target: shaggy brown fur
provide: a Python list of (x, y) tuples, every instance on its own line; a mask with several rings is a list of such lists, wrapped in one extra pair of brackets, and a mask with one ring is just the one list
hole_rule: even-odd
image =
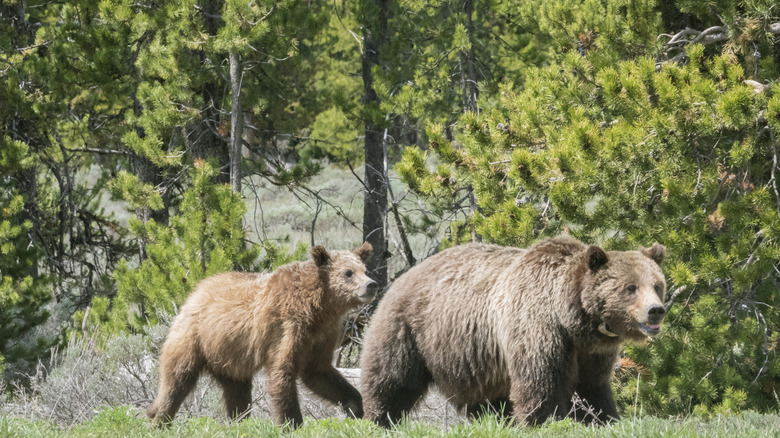
[(300, 377), (314, 393), (329, 401), (341, 404), (350, 416), (362, 417), (362, 404), (360, 395), (332, 365), (334, 350), (341, 334), (343, 318), (348, 311), (372, 300), (375, 293), (373, 280), (366, 276), (365, 262), (371, 254), (371, 244), (365, 243), (353, 252), (343, 251), (328, 253), (321, 245), (312, 249), (312, 261), (291, 263), (270, 274), (239, 273), (235, 272), (220, 274), (203, 280), (190, 296), (173, 323), (162, 349), (160, 363), (161, 375), (160, 390), (146, 415), (156, 423), (165, 424), (172, 420), (181, 404), (194, 387), (202, 370), (208, 371), (222, 387), (228, 415), (234, 418), (242, 418), (250, 408), (252, 376), (265, 366), (276, 423), (288, 422), (295, 428), (303, 422), (297, 395), (296, 378)]
[(610, 252), (564, 237), (543, 241), (527, 249), (472, 244), (448, 249), (416, 266), (396, 280), (378, 306), (366, 334), (362, 356), (362, 388), (366, 417), (383, 426), (399, 420), (404, 411), (410, 411), (433, 383), (458, 408), (473, 416), (489, 410), (511, 412), (517, 421), (538, 424), (552, 416), (561, 417), (570, 412), (575, 391), (592, 406), (600, 421), (619, 418), (608, 381), (624, 339), (642, 340), (657, 333), (664, 314), (665, 279), (659, 267), (666, 251), (660, 244), (640, 251)]

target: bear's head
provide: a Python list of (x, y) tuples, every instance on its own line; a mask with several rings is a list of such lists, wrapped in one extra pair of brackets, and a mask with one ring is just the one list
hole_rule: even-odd
[(312, 258), (320, 273), (326, 279), (330, 290), (334, 293), (335, 297), (352, 306), (368, 303), (374, 299), (377, 293), (376, 282), (366, 275), (366, 268), (365, 263), (372, 255), (372, 245), (366, 242), (359, 247), (352, 251), (336, 251), (329, 253), (323, 246), (314, 246), (311, 251)]
[(658, 334), (665, 315), (665, 308), (663, 304), (666, 288), (665, 278), (660, 267), (665, 255), (665, 247), (657, 243), (649, 248), (644, 248), (637, 251), (614, 251), (606, 252), (596, 246), (589, 246), (585, 252), (588, 275), (582, 295), (582, 303), (587, 313), (598, 322), (598, 329), (604, 336), (641, 341)]

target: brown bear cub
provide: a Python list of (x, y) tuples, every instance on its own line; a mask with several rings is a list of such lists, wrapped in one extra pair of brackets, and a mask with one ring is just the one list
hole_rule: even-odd
[[(604, 422), (619, 418), (609, 381), (624, 339), (642, 341), (657, 334), (664, 315), (665, 280), (659, 266), (665, 256), (665, 248), (659, 244), (637, 251), (605, 251), (570, 238), (562, 237), (539, 242), (527, 249), (471, 244), (445, 250), (416, 266), (396, 280), (381, 301), (366, 332), (362, 357), (362, 392), (366, 418), (386, 427), (397, 421), (422, 398), (432, 383), (459, 409), (464, 409), (472, 417), (488, 412), (511, 414), (517, 423), (540, 424), (550, 417), (560, 418), (570, 414), (581, 420)], [(586, 411), (571, 407), (575, 391), (592, 409)], [(586, 412), (595, 413), (597, 417), (584, 418)]]
[(375, 282), (366, 275), (365, 261), (371, 256), (371, 244), (365, 243), (354, 251), (327, 252), (321, 245), (312, 248), (312, 261), (290, 263), (269, 274), (230, 272), (203, 279), (189, 297), (174, 321), (162, 349), (160, 361), (161, 380), (158, 395), (146, 413), (157, 425), (171, 422), (182, 402), (193, 389), (202, 371), (210, 373), (223, 390), (228, 415), (236, 420), (245, 416), (250, 408), (253, 375), (262, 368), (266, 369), (274, 419), (279, 424), (289, 423), (293, 428), (303, 423), (295, 384), (298, 377), (317, 395), (329, 401), (341, 404), (349, 416), (360, 418), (363, 414), (361, 396), (332, 365), (334, 352), (341, 335), (342, 323), (346, 313), (373, 299)]

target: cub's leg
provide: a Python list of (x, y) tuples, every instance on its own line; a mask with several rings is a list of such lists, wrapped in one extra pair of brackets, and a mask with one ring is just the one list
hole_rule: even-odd
[(224, 376), (214, 375), (214, 377), (223, 390), (224, 401), (228, 417), (234, 420), (240, 420), (248, 416), (252, 399), (251, 390), (252, 392), (252, 380), (238, 380)]
[(160, 426), (168, 424), (173, 420), (182, 403), (194, 388), (203, 367), (203, 361), (191, 344), (178, 344), (174, 338), (164, 344), (162, 351), (160, 363), (160, 387), (157, 396), (148, 410), (147, 415), (156, 425)]
[(268, 380), (268, 391), (271, 398), (273, 415), (275, 422), (280, 425), (288, 424), (293, 430), (301, 425), (303, 420), (298, 399), (296, 380), (298, 376), (298, 363), (304, 340), (300, 329), (292, 322), (288, 322), (283, 329), (284, 332), (266, 369)]
[(360, 394), (344, 377), (341, 373), (328, 363), (323, 364), (310, 364), (303, 372), (301, 377), (306, 386), (319, 396), (331, 402), (341, 404), (347, 415), (353, 418), (363, 418), (363, 412), (362, 399)]

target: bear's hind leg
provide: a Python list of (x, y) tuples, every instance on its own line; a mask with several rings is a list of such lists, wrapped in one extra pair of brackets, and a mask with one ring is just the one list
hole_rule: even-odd
[(199, 376), (199, 371), (188, 370), (182, 373), (178, 373), (170, 377), (162, 375), (160, 389), (156, 398), (148, 410), (147, 415), (156, 425), (161, 426), (169, 424), (174, 418), (182, 403), (195, 387)]
[(361, 388), (362, 392), (365, 418), (387, 428), (400, 421), (404, 413), (408, 413), (426, 393), (432, 381), (432, 375), (426, 366), (422, 355), (409, 333), (404, 336), (389, 335), (392, 331), (388, 331), (385, 339), (374, 339), (362, 353), (363, 359), (362, 367), (363, 371)]
[(203, 366), (203, 360), (192, 343), (184, 341), (170, 334), (163, 346), (160, 361), (160, 387), (157, 395), (147, 412), (147, 417), (153, 421), (157, 426), (167, 425), (173, 420), (182, 403), (192, 391), (196, 385)]
[(228, 417), (233, 420), (241, 420), (248, 416), (252, 400), (252, 380), (239, 380), (224, 376), (214, 375), (215, 379), (222, 389), (224, 401)]

